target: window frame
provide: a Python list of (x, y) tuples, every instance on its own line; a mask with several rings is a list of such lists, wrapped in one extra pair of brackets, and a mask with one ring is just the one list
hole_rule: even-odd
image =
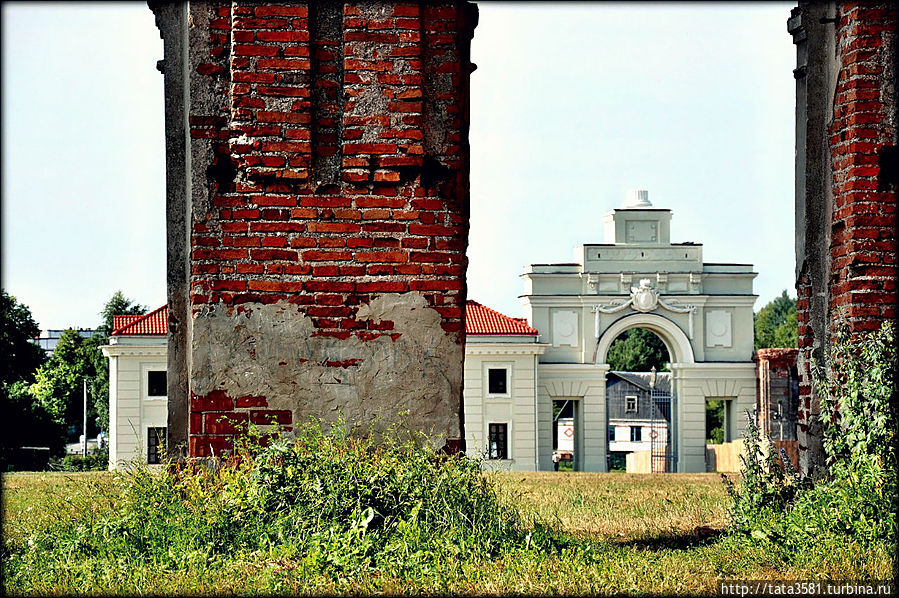
[[(484, 395), (488, 398), (508, 398), (512, 396), (511, 390), (512, 382), (512, 363), (508, 362), (489, 362), (484, 364)], [(505, 370), (505, 392), (499, 393), (495, 392), (491, 392), (490, 385), (490, 370)]]
[[(146, 380), (144, 396), (149, 400), (154, 400), (167, 399), (167, 368), (159, 369), (155, 369), (154, 366), (148, 366), (145, 370), (145, 382)], [(155, 394), (151, 394), (151, 381), (150, 383), (151, 374), (161, 372), (165, 378), (165, 393), (160, 395)]]
[[(509, 430), (510, 426), (509, 422), (488, 422), (487, 427), (487, 460), (496, 461), (502, 461), (509, 460), (510, 447), (509, 438)], [(498, 432), (501, 430), (500, 436), (503, 440), (502, 451), (498, 450), (495, 456), (492, 447), (494, 436), (494, 427)]]
[(630, 442), (643, 442), (642, 435), (642, 426), (630, 426)]
[[(639, 397), (636, 395), (625, 395), (625, 413), (638, 413)], [(631, 400), (633, 400), (633, 408), (631, 408)]]
[(165, 448), (165, 442), (167, 438), (167, 427), (163, 426), (147, 426), (147, 463), (150, 465), (161, 464), (164, 456)]

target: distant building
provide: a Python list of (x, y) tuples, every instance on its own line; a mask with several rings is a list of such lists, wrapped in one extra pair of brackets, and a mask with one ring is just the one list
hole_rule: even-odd
[(624, 470), (626, 454), (641, 451), (653, 451), (654, 456), (653, 471), (664, 472), (669, 467), (668, 440), (672, 409), (670, 387), (671, 376), (669, 372), (646, 373), (611, 371), (607, 374), (606, 389), (608, 404), (608, 418), (609, 470)]
[[(61, 330), (50, 330), (42, 331), (42, 335), (40, 337), (33, 339), (33, 342), (42, 348), (47, 354), (51, 354), (55, 349), (63, 332), (65, 332), (65, 329)], [(79, 335), (85, 338), (90, 338), (99, 333), (99, 332), (92, 329), (78, 329), (77, 331)]]
[(110, 362), (109, 388), (110, 404), (109, 449), (110, 467), (134, 460), (158, 464), (162, 460), (165, 444), (168, 408), (167, 393), (167, 358), (168, 308), (163, 306), (145, 315), (115, 315), (113, 329), (108, 344), (100, 348)]

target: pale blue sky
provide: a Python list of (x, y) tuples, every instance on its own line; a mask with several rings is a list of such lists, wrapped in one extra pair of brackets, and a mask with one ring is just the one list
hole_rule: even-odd
[[(472, 148), (469, 297), (514, 316), (521, 315), (519, 273), (531, 262), (571, 262), (574, 245), (602, 242), (602, 215), (621, 204), (628, 188), (646, 188), (654, 205), (673, 209), (672, 241), (703, 242), (705, 261), (753, 263), (756, 271), (757, 310), (785, 288), (793, 294), (793, 246), (794, 48), (785, 27), (791, 3), (727, 4), (482, 4), (472, 50), (471, 144)], [(102, 304), (117, 289), (153, 309), (165, 302), (164, 146), (162, 76), (154, 69), (163, 49), (151, 13), (143, 2), (83, 5), (3, 3), (2, 8), (3, 180), (3, 287), (31, 308), (42, 329), (96, 326)]]

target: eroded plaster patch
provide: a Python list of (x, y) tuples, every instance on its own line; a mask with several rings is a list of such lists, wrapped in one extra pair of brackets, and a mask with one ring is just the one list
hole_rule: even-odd
[(367, 341), (355, 336), (345, 339), (314, 335), (313, 322), (295, 305), (285, 302), (272, 304), (252, 303), (242, 305), (240, 310), (220, 304), (202, 306), (193, 316), (191, 391), (199, 397), (220, 390), (233, 397), (248, 395), (266, 397), (270, 409), (291, 410), (294, 422), (304, 422), (312, 415), (331, 423), (341, 416), (351, 423), (374, 424), (376, 431), (408, 410), (408, 417), (403, 418), (412, 429), (424, 430), (443, 438), (459, 438), (459, 402), (461, 394), (463, 347), (441, 328), (441, 317), (418, 292), (384, 295), (358, 308), (357, 321), (393, 322), (392, 332)]

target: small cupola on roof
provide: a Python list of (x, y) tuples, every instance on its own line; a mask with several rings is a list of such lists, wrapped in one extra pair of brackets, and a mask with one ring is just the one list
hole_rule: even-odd
[(670, 244), (670, 228), (671, 210), (654, 208), (649, 200), (649, 194), (647, 190), (630, 190), (622, 207), (614, 210), (605, 215), (604, 222), (605, 242), (611, 244), (648, 245)]

